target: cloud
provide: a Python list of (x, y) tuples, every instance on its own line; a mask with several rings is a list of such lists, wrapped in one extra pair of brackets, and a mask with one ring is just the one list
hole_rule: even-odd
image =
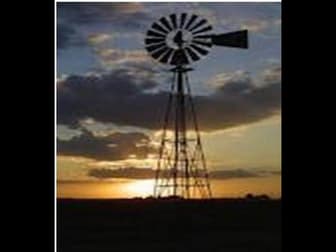
[(57, 26), (57, 48), (60, 49), (64, 49), (68, 47), (75, 46), (84, 46), (86, 45), (86, 41), (80, 35), (73, 26), (68, 24), (62, 23), (58, 23)]
[[(122, 37), (132, 41), (139, 41), (139, 33), (126, 33), (122, 34), (113, 34), (107, 39), (107, 36), (104, 36), (107, 40), (92, 43), (90, 41), (91, 46), (96, 58), (100, 65), (99, 71), (110, 71), (114, 69), (128, 69), (133, 71), (137, 71), (137, 74), (154, 74), (155, 72), (157, 78), (163, 75), (163, 72), (159, 70), (162, 69), (162, 66), (158, 64), (153, 58), (149, 57), (148, 52), (143, 49), (133, 49), (129, 50), (112, 47), (109, 42), (115, 39), (119, 39)], [(142, 41), (143, 37), (141, 36), (140, 40)], [(101, 39), (99, 35), (99, 40)]]
[[(98, 43), (107, 39), (106, 35), (110, 36), (111, 30), (112, 28), (114, 34), (120, 32), (124, 33), (128, 31), (138, 32), (140, 29), (145, 27), (151, 20), (146, 12), (145, 12), (142, 4), (137, 2), (131, 3), (57, 3), (57, 24), (58, 40), (57, 49), (64, 49), (71, 46), (83, 46), (88, 44), (86, 40), (89, 32), (89, 43)], [(80, 36), (82, 37), (80, 43), (74, 43), (70, 40)], [(100, 29), (99, 34), (94, 35), (97, 31), (97, 26)]]
[(155, 172), (153, 169), (147, 168), (138, 168), (128, 167), (130, 168), (109, 169), (103, 168), (99, 169), (95, 168), (96, 169), (90, 169), (88, 172), (88, 176), (100, 179), (117, 178), (138, 179), (149, 179), (154, 178)]
[(73, 75), (62, 81), (57, 87), (57, 95), (58, 123), (76, 126), (81, 119), (92, 118), (96, 121), (107, 122), (115, 122), (116, 124), (131, 125), (138, 125), (134, 122), (140, 122), (147, 119), (143, 116), (144, 114), (150, 117), (154, 114), (151, 112), (152, 108), (166, 97), (163, 93), (162, 96), (145, 94), (144, 92), (158, 85), (156, 82), (134, 72), (120, 69), (101, 76), (83, 76)]
[(265, 69), (262, 73), (262, 77), (266, 83), (271, 82), (281, 82), (281, 68), (280, 66), (276, 66), (271, 68)]
[(95, 45), (100, 44), (111, 39), (112, 36), (110, 34), (102, 33), (96, 33), (94, 34), (90, 34), (88, 37), (88, 41), (91, 45)]
[(221, 89), (225, 87), (227, 92), (228, 91), (235, 92), (235, 91), (240, 90), (246, 89), (246, 90), (250, 89), (250, 84), (251, 82), (250, 77), (248, 72), (240, 70), (239, 70), (227, 73), (221, 73), (216, 75), (212, 78), (207, 83), (209, 86)]
[[(129, 167), (125, 168), (114, 169), (100, 168), (96, 168), (88, 170), (88, 176), (99, 179), (123, 178), (128, 179), (153, 179), (155, 176), (155, 170), (150, 168), (142, 168)], [(213, 179), (225, 179), (244, 178), (248, 178), (268, 176), (278, 175), (278, 173), (267, 173), (264, 171), (262, 172), (252, 171), (245, 169), (236, 169), (232, 170), (217, 170), (209, 172), (209, 177)], [(168, 172), (167, 174), (162, 176), (168, 176)]]
[(225, 179), (240, 178), (244, 178), (259, 177), (262, 175), (256, 172), (242, 169), (235, 169), (233, 170), (218, 170), (210, 172), (209, 176), (210, 178), (219, 179)]
[(136, 2), (130, 2), (128, 3), (113, 3), (113, 8), (117, 10), (118, 10), (118, 12), (125, 14), (130, 14), (137, 13), (143, 11), (144, 7), (142, 3)]
[(267, 20), (252, 19), (244, 21), (242, 25), (241, 24), (241, 29), (246, 29), (253, 32), (260, 32), (266, 30), (271, 24), (271, 22)]
[[(58, 124), (75, 125), (82, 119), (91, 118), (98, 122), (107, 123), (113, 123), (120, 126), (134, 126), (149, 129), (160, 129), (162, 117), (168, 97), (168, 92), (158, 89), (160, 84), (147, 75), (129, 70), (116, 70), (102, 75), (89, 75), (85, 76), (73, 75), (61, 81), (57, 86), (57, 110)], [(277, 73), (282, 72), (280, 67), (273, 70), (264, 71), (263, 79), (258, 81), (263, 82), (261, 86), (250, 78), (238, 78), (234, 73), (231, 78), (215, 78), (217, 83), (213, 93), (209, 95), (194, 95), (194, 101), (198, 115), (201, 129), (205, 131), (212, 131), (255, 122), (277, 114), (281, 108), (281, 82)]]
[(274, 25), (279, 26), (282, 24), (282, 20), (280, 18), (273, 21), (273, 23)]
[(142, 4), (137, 2), (131, 3), (57, 3), (57, 9), (58, 19), (68, 23), (79, 25), (91, 25), (101, 23), (106, 23), (110, 24), (114, 26), (123, 26), (128, 29), (138, 28), (144, 20), (147, 20), (147, 16), (145, 12)]
[(96, 136), (86, 129), (82, 128), (82, 135), (77, 135), (68, 140), (57, 139), (57, 149), (58, 155), (67, 156), (77, 156), (99, 160), (105, 160), (109, 161), (126, 159), (135, 154), (138, 159), (145, 159), (149, 153), (153, 152), (153, 149), (148, 145), (149, 141), (149, 137), (142, 133), (132, 132), (134, 133), (114, 133), (104, 136)]
[(105, 49), (97, 49), (96, 51), (98, 55), (104, 66), (113, 66), (118, 64), (131, 63), (135, 64), (138, 63), (147, 62), (151, 59), (148, 57), (148, 53), (144, 50), (126, 50), (107, 48)]
[(58, 24), (57, 27), (57, 48), (61, 49), (65, 47), (69, 42), (71, 40), (71, 36), (75, 33), (74, 29), (70, 26), (68, 26), (64, 24)]

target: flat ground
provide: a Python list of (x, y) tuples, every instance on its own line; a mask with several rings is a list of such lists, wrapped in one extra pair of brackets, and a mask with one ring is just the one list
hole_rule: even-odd
[(128, 251), (132, 252), (141, 251), (149, 252), (154, 251), (167, 252), (192, 251), (196, 252), (200, 251), (209, 252), (216, 251), (231, 252), (252, 251), (261, 252), (265, 251), (272, 252), (281, 251), (281, 200), (232, 200), (226, 199), (202, 201), (198, 200), (143, 200), (139, 199), (119, 200), (64, 200), (58, 200), (57, 207), (57, 242), (58, 252), (75, 252)]

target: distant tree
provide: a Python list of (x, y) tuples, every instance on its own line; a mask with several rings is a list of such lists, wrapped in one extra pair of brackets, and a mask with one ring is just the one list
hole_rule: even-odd
[(148, 200), (152, 200), (155, 199), (151, 194), (150, 196), (148, 196), (144, 199)]
[(252, 200), (270, 200), (270, 198), (267, 194), (255, 195), (254, 195), (250, 193), (248, 193), (247, 195), (246, 193), (245, 199)]
[(245, 198), (248, 199), (253, 199), (254, 197), (254, 195), (250, 193), (246, 194)]

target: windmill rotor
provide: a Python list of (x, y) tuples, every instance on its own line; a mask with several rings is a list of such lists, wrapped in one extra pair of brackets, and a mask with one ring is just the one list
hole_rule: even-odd
[(157, 21), (152, 24), (146, 35), (145, 42), (145, 46), (147, 51), (154, 59), (164, 64), (175, 65), (188, 65), (205, 57), (210, 51), (213, 46), (220, 46), (247, 49), (248, 47), (248, 34), (247, 30), (242, 30), (219, 34), (215, 34), (211, 33), (212, 27), (207, 20), (194, 14), (181, 13), (180, 15), (172, 14), (166, 17), (162, 17)]

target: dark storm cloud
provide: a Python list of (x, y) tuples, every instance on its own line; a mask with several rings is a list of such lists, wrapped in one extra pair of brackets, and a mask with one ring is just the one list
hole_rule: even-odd
[[(70, 76), (58, 83), (57, 100), (58, 124), (73, 125), (81, 119), (90, 118), (102, 122), (111, 122), (120, 126), (135, 126), (150, 129), (157, 129), (161, 128), (162, 115), (165, 108), (168, 95), (166, 91), (151, 92), (153, 88), (158, 87), (159, 84), (143, 75), (126, 70), (118, 70), (99, 76)], [(207, 131), (211, 131), (253, 122), (263, 119), (278, 113), (281, 107), (281, 79), (269, 76), (273, 72), (269, 69), (269, 75), (261, 81), (263, 85), (258, 85), (249, 78), (240, 78), (224, 79), (221, 84), (217, 82), (217, 87), (211, 95), (194, 96), (194, 101), (198, 113), (201, 129)]]
[(82, 2), (82, 3), (57, 3), (58, 12), (58, 18), (77, 24), (87, 24), (94, 23), (111, 22), (118, 21), (118, 18), (122, 18), (124, 20), (131, 17), (137, 19), (138, 21), (142, 21), (142, 18), (145, 18), (145, 12), (143, 12), (143, 7), (141, 3), (87, 3)]
[(138, 179), (149, 179), (154, 178), (155, 172), (153, 169), (147, 168), (136, 168), (130, 167), (128, 168), (113, 169), (100, 168), (92, 169), (88, 171), (88, 176), (100, 179), (117, 178)]
[(143, 7), (141, 3), (132, 3), (58, 3), (57, 14), (58, 14), (57, 18), (62, 22), (67, 22), (65, 23), (81, 26), (81, 25), (90, 26), (102, 25), (109, 26), (112, 28), (122, 28), (123, 31), (133, 31), (138, 29), (142, 27), (151, 20), (147, 13), (143, 11)]
[(69, 140), (63, 140), (57, 139), (57, 151), (59, 155), (68, 156), (78, 156), (90, 158), (97, 160), (103, 160), (110, 161), (127, 159), (131, 155), (136, 155), (137, 158), (142, 159), (147, 157), (147, 154), (153, 151), (148, 145), (149, 138), (144, 134), (135, 132), (131, 133), (114, 133), (107, 136), (95, 136), (89, 131), (81, 128), (82, 134), (74, 137)]
[[(136, 179), (153, 179), (155, 176), (155, 170), (148, 168), (139, 168), (129, 167), (127, 168), (114, 169), (100, 168), (91, 169), (87, 172), (89, 177), (93, 177), (99, 179), (119, 178)], [(244, 178), (248, 178), (261, 177), (268, 176), (277, 175), (279, 174), (274, 174), (262, 172), (260, 173), (256, 171), (251, 171), (247, 169), (235, 169), (231, 170), (217, 170), (209, 172), (209, 177), (213, 179), (225, 179)]]
[(211, 177), (209, 178), (222, 179), (241, 178), (259, 177), (262, 175), (258, 173), (259, 172), (240, 169), (236, 169), (232, 170), (218, 170), (210, 172), (209, 176)]
[(96, 29), (97, 26), (103, 26), (107, 27), (108, 31), (116, 31), (118, 30), (122, 32), (133, 31), (137, 31), (141, 28), (144, 28), (151, 20), (143, 9), (142, 4), (134, 2), (135, 3), (57, 3), (57, 45), (58, 49), (64, 49), (70, 46), (83, 46), (87, 45), (85, 39), (80, 38), (80, 29), (84, 27), (85, 29)]
[(80, 119), (91, 117), (97, 121), (106, 122), (112, 122), (122, 125), (136, 125), (139, 123), (143, 126), (153, 124), (153, 120), (158, 120), (158, 115), (155, 116), (153, 112), (157, 107), (163, 105), (166, 97), (165, 93), (157, 94), (151, 94), (145, 92), (158, 85), (155, 81), (150, 80), (143, 76), (137, 75), (130, 71), (126, 70), (118, 70), (102, 76), (71, 76), (58, 85), (57, 95), (58, 103), (57, 107), (58, 111), (58, 124), (74, 125)]

